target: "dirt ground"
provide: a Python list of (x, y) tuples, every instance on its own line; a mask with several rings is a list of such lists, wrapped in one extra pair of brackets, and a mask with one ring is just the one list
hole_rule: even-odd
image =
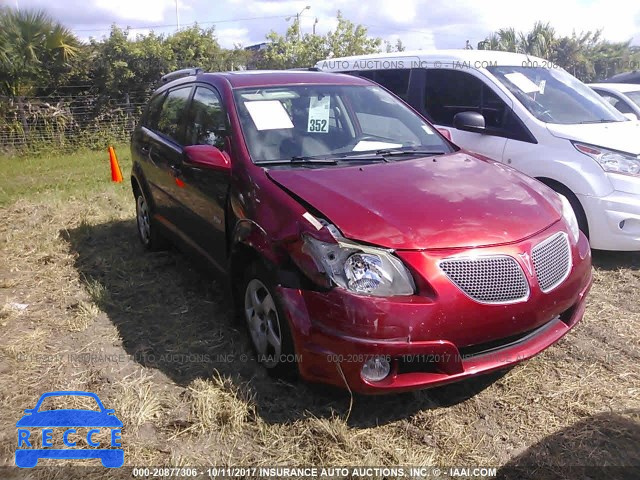
[[(348, 393), (302, 383), (274, 382), (253, 360), (245, 332), (234, 319), (225, 282), (195, 268), (193, 260), (179, 252), (144, 253), (136, 237), (134, 207), (129, 185), (109, 183), (105, 152), (28, 159), (0, 158), (0, 404), (0, 478), (106, 478), (114, 472), (45, 469), (37, 468), (27, 473), (13, 468), (17, 422), (25, 408), (32, 408), (42, 392), (53, 390), (85, 390), (97, 393), (107, 408), (113, 408), (124, 424), (122, 434), (126, 465), (147, 466), (352, 466), (356, 465), (383, 466), (496, 467), (500, 478), (633, 478), (640, 464), (640, 253), (594, 253), (595, 280), (584, 320), (564, 339), (540, 355), (504, 373), (438, 389), (385, 397), (350, 397)], [(118, 149), (126, 178), (129, 166), (126, 149)], [(42, 460), (39, 465), (57, 465), (58, 461)]]

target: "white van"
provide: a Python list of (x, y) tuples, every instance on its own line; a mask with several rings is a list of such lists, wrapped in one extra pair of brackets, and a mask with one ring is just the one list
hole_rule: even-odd
[(573, 206), (582, 230), (588, 235), (593, 248), (608, 250), (640, 250), (640, 122), (630, 120), (601, 99), (599, 95), (564, 70), (543, 59), (516, 53), (476, 50), (441, 50), (387, 53), (329, 59), (318, 62), (316, 68), (324, 71), (349, 73), (369, 78), (396, 94), (429, 119), (446, 136), (461, 147), (508, 164), (545, 183), (568, 198)]

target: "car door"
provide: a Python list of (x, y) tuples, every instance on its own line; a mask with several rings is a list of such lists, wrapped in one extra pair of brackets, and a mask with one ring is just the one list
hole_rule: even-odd
[(182, 154), (185, 119), (188, 103), (193, 89), (191, 85), (174, 88), (168, 91), (159, 113), (155, 129), (149, 129), (146, 133), (148, 140), (147, 146), (149, 158), (154, 167), (154, 171), (149, 180), (152, 187), (155, 206), (158, 219), (171, 229), (179, 232), (182, 221), (185, 207), (181, 201), (180, 182), (176, 178), (176, 167), (182, 162)]
[[(215, 265), (224, 270), (226, 256), (225, 215), (226, 203), (230, 180), (230, 169), (209, 169), (191, 163), (184, 157), (178, 171), (178, 180), (182, 181), (181, 196), (182, 201), (189, 206), (189, 224), (184, 227), (186, 232), (196, 245), (197, 249), (208, 257)], [(212, 86), (197, 85), (188, 112), (185, 133), (185, 146), (200, 145), (209, 145), (218, 148), (231, 162), (231, 154), (229, 150), (227, 116), (219, 94)]]
[[(466, 149), (500, 161), (504, 160), (503, 155), (508, 136), (505, 131), (505, 125), (512, 115), (512, 103), (497, 93), (481, 79), (473, 74), (459, 69), (436, 68), (427, 70), (424, 79), (424, 94), (421, 105), (416, 105), (434, 124), (441, 132), (448, 132), (453, 142)], [(482, 114), (485, 119), (485, 133), (480, 133), (456, 129), (453, 125), (453, 119), (456, 114), (462, 112), (476, 112)]]

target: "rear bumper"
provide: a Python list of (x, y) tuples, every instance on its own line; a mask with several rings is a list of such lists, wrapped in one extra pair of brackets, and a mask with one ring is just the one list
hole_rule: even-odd
[[(283, 288), (279, 290), (292, 330), (301, 376), (308, 381), (327, 383), (361, 393), (380, 394), (413, 390), (437, 386), (509, 367), (530, 358), (556, 342), (578, 323), (584, 314), (586, 297), (592, 283), (591, 265), (588, 242), (582, 235), (579, 244), (574, 246), (572, 271), (566, 280), (552, 292), (542, 294), (532, 278), (532, 293), (526, 302), (508, 305), (481, 305), (464, 296), (442, 275), (438, 278), (431, 272), (433, 293), (425, 296), (382, 298), (356, 296), (339, 288), (325, 293)], [(365, 381), (360, 374), (364, 362), (375, 356), (389, 358), (392, 372), (383, 380), (378, 382)], [(425, 265), (438, 262), (422, 252), (414, 258), (398, 253), (410, 267), (422, 263), (422, 272), (430, 269)], [(515, 256), (520, 244), (509, 252)], [(508, 247), (498, 247), (502, 252)]]

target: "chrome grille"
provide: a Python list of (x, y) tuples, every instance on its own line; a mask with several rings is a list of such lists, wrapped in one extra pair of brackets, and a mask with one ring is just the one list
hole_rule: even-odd
[(472, 299), (482, 303), (512, 303), (526, 300), (529, 295), (529, 286), (521, 267), (512, 257), (501, 255), (472, 258), (456, 258), (446, 259), (440, 262), (439, 266), (456, 286)]
[(532, 259), (537, 279), (541, 289), (545, 293), (555, 288), (566, 279), (569, 274), (572, 262), (570, 247), (567, 234), (563, 232), (559, 232), (535, 246), (532, 250)]

